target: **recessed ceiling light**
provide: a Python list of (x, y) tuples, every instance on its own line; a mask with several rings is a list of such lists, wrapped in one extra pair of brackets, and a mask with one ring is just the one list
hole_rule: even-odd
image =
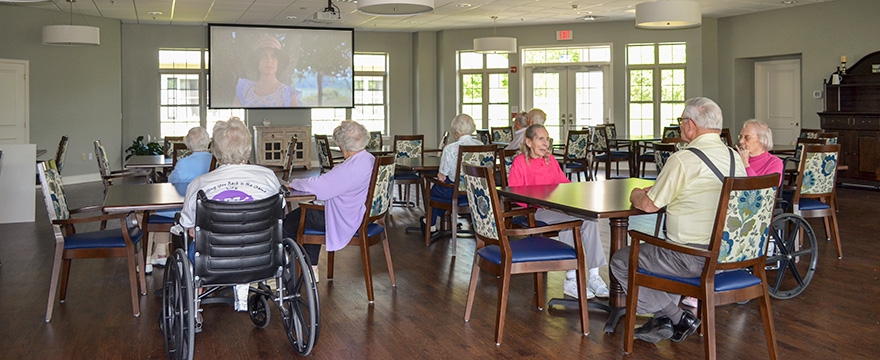
[(163, 13), (159, 11), (152, 11), (147, 13), (150, 15), (162, 15)]
[(463, 8), (467, 8), (472, 6), (472, 4), (468, 3), (460, 3), (455, 5), (457, 6), (455, 7)]
[(797, 4), (797, 1), (795, 0), (786, 0), (781, 2), (786, 5), (790, 5)]
[(579, 11), (576, 13), (583, 15), (588, 15), (592, 14), (592, 11)]
[(411, 24), (416, 24), (420, 22), (416, 20), (411, 20), (407, 22)]
[(290, 16), (286, 16), (286, 18), (292, 20), (297, 19), (297, 17), (292, 15), (288, 15)]

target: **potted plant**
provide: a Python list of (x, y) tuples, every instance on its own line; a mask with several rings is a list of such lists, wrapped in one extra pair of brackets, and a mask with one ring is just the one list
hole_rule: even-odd
[(163, 146), (158, 143), (154, 141), (145, 144), (143, 141), (144, 136), (138, 136), (133, 142), (125, 151), (128, 155), (124, 158), (127, 160), (131, 157), (135, 155), (163, 155), (164, 153)]

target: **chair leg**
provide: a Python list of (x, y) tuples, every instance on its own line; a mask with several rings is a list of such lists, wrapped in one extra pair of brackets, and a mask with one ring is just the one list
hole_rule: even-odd
[(50, 285), (45, 322), (49, 323), (51, 319), (56, 298), (57, 292), (63, 254), (63, 243), (56, 243), (56, 247), (52, 271), (52, 275), (50, 281)]
[(369, 250), (370, 245), (365, 233), (360, 240), (361, 244), (361, 253), (365, 283), (367, 294), (369, 304), (374, 302), (374, 296), (372, 278), (370, 257)]
[(831, 204), (830, 226), (825, 228), (830, 228), (830, 232), (831, 236), (835, 243), (839, 259), (842, 259), (842, 247), (839, 229), (837, 218), (837, 207), (836, 200), (833, 196), (830, 200)]
[[(138, 278), (140, 286), (140, 295), (147, 295), (147, 287), (145, 277), (145, 271), (138, 271)], [(140, 256), (138, 249), (134, 247), (135, 258), (139, 264), (138, 265), (140, 269), (145, 269), (145, 265), (150, 262), (144, 261), (144, 257)], [(167, 255), (171, 253), (166, 252)]]
[(66, 299), (66, 293), (68, 284), (69, 272), (71, 264), (71, 259), (63, 259), (61, 263), (60, 286), (60, 292), (59, 301), (63, 303)]
[(392, 287), (396, 287), (396, 282), (393, 269), (391, 253), (390, 252), (389, 239), (388, 241), (387, 231), (383, 232), (383, 237), (382, 244), (388, 269), (390, 279)]
[(714, 293), (710, 292), (703, 306), (703, 314), (702, 325), (701, 325), (704, 336), (705, 350), (705, 355), (707, 360), (716, 360), (716, 347), (715, 324), (715, 312)]
[[(636, 315), (636, 311), (632, 311), (637, 308), (637, 305), (639, 288), (636, 286), (629, 286), (629, 288), (626, 299), (627, 303), (626, 308), (630, 311), (626, 311), (625, 318), (624, 341), (624, 352), (627, 354), (631, 354), (634, 347), (634, 336)], [(628, 280), (631, 284), (635, 279), (629, 278)]]
[(770, 310), (770, 302), (769, 295), (766, 288), (766, 282), (765, 285), (765, 291), (763, 295), (759, 300), (760, 309), (764, 325), (765, 335), (769, 351), (770, 359), (775, 360), (778, 358), (778, 353), (772, 317), (772, 313)]
[[(478, 255), (475, 254), (474, 260), (472, 268), (471, 276), (468, 288), (468, 293), (466, 303), (466, 307), (464, 317), (464, 321), (468, 322), (470, 317), (478, 279), (480, 268), (478, 264)], [(479, 243), (477, 248), (479, 250)]]
[(450, 218), (451, 238), (452, 256), (455, 257), (456, 256), (457, 244), (458, 220), (458, 208), (457, 195), (454, 191), (453, 195), (454, 197), (452, 201), (451, 214)]
[(425, 242), (426, 246), (429, 246), (431, 242), (431, 232), (430, 230), (431, 226), (431, 222), (433, 215), (433, 209), (426, 201), (426, 208), (425, 212), (426, 220), (426, 228), (424, 232), (425, 238)]
[(333, 277), (334, 269), (335, 251), (333, 252), (328, 251), (327, 254), (327, 277), (328, 281), (332, 281)]
[(498, 299), (496, 313), (496, 324), (495, 341), (496, 345), (500, 345), (502, 340), (505, 321), (510, 283), (510, 268), (504, 268), (503, 273), (500, 278), (501, 283), (499, 284), (498, 295)]
[[(136, 257), (134, 245), (130, 246), (126, 246), (126, 249), (128, 265), (131, 297), (132, 299), (133, 315), (136, 317), (140, 315), (138, 288), (137, 280), (138, 282), (138, 273), (137, 264), (141, 262)], [(142, 277), (144, 270), (143, 263), (141, 263), (140, 273)], [(144, 242), (144, 239), (140, 240)]]
[(543, 311), (544, 297), (544, 285), (546, 274), (546, 272), (535, 272), (533, 275), (534, 280), (534, 284), (536, 296), (536, 306), (539, 311)]

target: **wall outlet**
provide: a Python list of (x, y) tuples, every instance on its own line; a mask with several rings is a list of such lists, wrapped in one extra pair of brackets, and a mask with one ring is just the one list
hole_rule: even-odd
[(81, 160), (85, 161), (86, 159), (87, 161), (87, 155), (86, 153), (82, 153), (81, 158)]
[(94, 160), (94, 153), (88, 153), (88, 160)]
[(815, 92), (814, 90), (812, 94), (814, 99), (821, 99), (823, 96), (823, 92), (820, 90), (816, 90)]

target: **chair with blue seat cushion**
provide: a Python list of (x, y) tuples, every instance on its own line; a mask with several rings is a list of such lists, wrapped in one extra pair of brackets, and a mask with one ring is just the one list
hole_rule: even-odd
[(483, 144), (487, 145), (492, 143), (492, 137), (490, 131), (490, 130), (477, 129), (479, 130), (476, 130), (477, 135), (477, 139), (483, 143)]
[[(420, 203), (420, 199), (424, 196), (421, 192), (423, 183), (421, 174), (415, 171), (401, 170), (396, 170), (394, 177), (394, 182), (397, 186), (397, 192), (400, 200), (407, 206), (411, 204), (417, 207)], [(393, 153), (396, 158), (419, 158), (423, 160), (425, 151), (424, 142), (424, 135), (394, 135)], [(410, 199), (410, 187), (416, 185), (416, 200), (414, 204)]]
[(593, 138), (593, 178), (595, 178), (600, 163), (605, 164), (605, 179), (611, 179), (611, 163), (617, 164), (617, 174), (619, 177), (619, 162), (627, 162), (631, 168), (631, 157), (629, 151), (615, 150), (620, 145), (614, 143), (611, 136), (614, 128), (610, 128), (606, 125), (597, 125)]
[[(716, 306), (757, 299), (760, 307), (769, 354), (772, 360), (778, 357), (765, 269), (767, 245), (771, 238), (770, 227), (773, 217), (778, 178), (777, 174), (755, 177), (725, 178), (723, 184), (708, 249), (704, 249), (676, 244), (635, 230), (628, 231), (632, 239), (629, 260), (624, 351), (629, 354), (633, 351), (635, 323), (640, 286), (697, 298), (699, 302), (698, 314), (702, 319), (706, 359), (716, 359), (715, 310)], [(700, 277), (686, 278), (652, 273), (639, 266), (639, 253), (643, 243), (706, 259)]]
[[(492, 167), (464, 164), (462, 169), (476, 240), (476, 248), (470, 281), (464, 319), (466, 323), (470, 318), (480, 272), (484, 270), (500, 278), (498, 290), (498, 303), (496, 311), (495, 342), (499, 346), (502, 340), (512, 274), (534, 274), (534, 284), (537, 295), (535, 304), (538, 310), (543, 310), (545, 299), (544, 287), (547, 271), (556, 271), (577, 270), (578, 291), (583, 292), (586, 286), (586, 268), (580, 232), (576, 231), (582, 223), (582, 219), (543, 227), (535, 227), (524, 229), (510, 229), (505, 226), (506, 219), (512, 216), (521, 215), (529, 209), (519, 209), (507, 212), (502, 210), (496, 188)], [(574, 246), (539, 235), (571, 228), (574, 235)], [(585, 335), (589, 334), (588, 310), (586, 297), (582, 296), (578, 300), (580, 311), (581, 332)], [(511, 242), (511, 237), (521, 238)]]
[(124, 181), (127, 179), (133, 179), (140, 182), (148, 183), (150, 180), (150, 172), (142, 170), (111, 170), (110, 162), (105, 149), (99, 139), (94, 142), (95, 155), (104, 187), (104, 195), (106, 195), (115, 178)]
[(321, 171), (322, 173), (331, 170), (336, 162), (341, 159), (338, 157), (334, 157), (331, 150), (330, 143), (329, 139), (327, 135), (314, 135), (315, 140), (317, 149), (317, 153)]
[(490, 128), (492, 139), (492, 143), (508, 143), (512, 142), (513, 138), (513, 131), (511, 126), (504, 127), (492, 127)]
[(590, 169), (590, 140), (592, 135), (590, 130), (569, 130), (568, 134), (561, 165), (564, 173), (571, 179), (573, 174), (577, 174), (578, 181), (581, 181), (581, 173), (584, 173), (584, 177), (585, 181), (589, 181), (593, 179)]
[[(376, 157), (366, 200), (366, 210), (359, 227), (348, 245), (360, 246), (368, 301), (372, 303), (374, 299), (371, 262), (369, 249), (372, 245), (382, 244), (392, 286), (396, 286), (389, 244), (385, 222), (385, 217), (391, 204), (395, 169), (395, 157), (391, 156)], [(300, 203), (302, 210), (296, 240), (302, 244), (325, 244), (325, 229), (307, 229), (305, 223), (308, 211), (324, 211), (324, 206), (313, 203)], [(335, 252), (328, 252), (327, 273), (327, 278), (332, 280), (333, 276)]]
[[(87, 217), (71, 217), (72, 214), (91, 212), (100, 212), (101, 208), (97, 206), (71, 210), (68, 206), (61, 177), (55, 166), (54, 159), (37, 165), (43, 194), (49, 217), (54, 232), (55, 250), (46, 316), (46, 323), (51, 320), (60, 280), (60, 301), (65, 302), (71, 260), (86, 258), (127, 258), (133, 312), (136, 317), (140, 314), (138, 289), (140, 283), (140, 294), (146, 294), (145, 276), (143, 272), (137, 272), (138, 267), (144, 269), (143, 256), (137, 256), (141, 248), (140, 243), (143, 237), (142, 230), (138, 227), (134, 213), (104, 214)], [(105, 222), (108, 221), (119, 221), (120, 228), (87, 232), (76, 232), (75, 225), (93, 222)]]
[(791, 206), (790, 211), (805, 218), (824, 218), (825, 232), (828, 240), (833, 240), (837, 249), (838, 257), (842, 259), (842, 248), (837, 218), (836, 187), (836, 178), (840, 147), (838, 143), (828, 145), (807, 145), (802, 148), (795, 189), (783, 192), (783, 197)]
[[(475, 145), (473, 146), (460, 146), (457, 161), (458, 176), (452, 179), (452, 184), (441, 182), (437, 177), (428, 179), (429, 187), (425, 190), (430, 194), (430, 186), (440, 186), (452, 189), (452, 197), (444, 198), (432, 196), (426, 201), (426, 218), (429, 223), (432, 218), (433, 208), (446, 210), (444, 223), (450, 224), (452, 244), (452, 255), (455, 256), (457, 245), (457, 220), (459, 215), (470, 213), (468, 206), (465, 183), (461, 169), (466, 164), (495, 167), (497, 145)], [(426, 246), (430, 245), (432, 238), (430, 231), (425, 231), (425, 238)]]

